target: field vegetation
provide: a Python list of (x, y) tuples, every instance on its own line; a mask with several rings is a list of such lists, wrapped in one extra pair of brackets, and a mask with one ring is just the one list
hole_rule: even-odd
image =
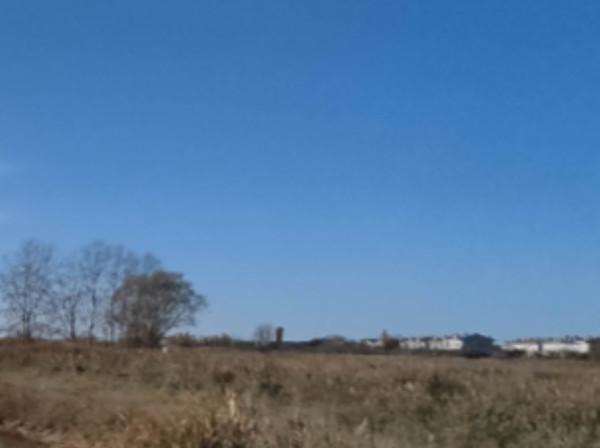
[(394, 355), (319, 354), (294, 352), (264, 352), (219, 348), (176, 348), (164, 353), (160, 350), (60, 342), (21, 342), (4, 340), (0, 346), (0, 423), (3, 432), (23, 435), (57, 447), (167, 448), (340, 447), (445, 447), (499, 448), (518, 447), (600, 447), (600, 367), (594, 363), (574, 360), (480, 359)]

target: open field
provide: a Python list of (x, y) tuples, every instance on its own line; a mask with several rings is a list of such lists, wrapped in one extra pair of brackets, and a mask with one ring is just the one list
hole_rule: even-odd
[(5, 432), (21, 433), (60, 447), (164, 448), (329, 447), (547, 447), (600, 447), (600, 365), (591, 362), (559, 360), (469, 360), (456, 358), (407, 356), (323, 355), (295, 353), (261, 353), (219, 349), (176, 349), (165, 355), (158, 351), (79, 345), (38, 343), (34, 344), (3, 343), (0, 347), (0, 423)]

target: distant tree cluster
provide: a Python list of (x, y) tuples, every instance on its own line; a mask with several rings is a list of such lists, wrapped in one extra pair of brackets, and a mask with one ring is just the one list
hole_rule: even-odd
[(206, 299), (196, 292), (180, 273), (165, 271), (157, 258), (150, 254), (139, 255), (119, 245), (112, 245), (101, 242), (94, 242), (64, 258), (59, 258), (51, 245), (31, 240), (22, 244), (17, 251), (7, 256), (0, 274), (0, 325), (6, 334), (27, 340), (43, 337), (57, 337), (75, 340), (83, 339), (94, 340), (100, 339), (112, 341), (123, 340), (129, 343), (152, 346), (159, 344), (168, 332), (181, 325), (193, 323), (195, 314), (206, 306)]

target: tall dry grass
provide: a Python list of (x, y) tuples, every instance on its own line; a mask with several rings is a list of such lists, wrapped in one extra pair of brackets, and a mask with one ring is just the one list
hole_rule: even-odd
[(586, 361), (532, 360), (472, 360), (410, 356), (325, 355), (284, 353), (265, 354), (221, 349), (179, 349), (165, 355), (157, 351), (83, 345), (6, 343), (0, 346), (0, 425), (22, 429), (65, 447), (165, 448), (342, 447), (464, 447), (468, 448), (505, 447), (600, 447), (600, 366)]

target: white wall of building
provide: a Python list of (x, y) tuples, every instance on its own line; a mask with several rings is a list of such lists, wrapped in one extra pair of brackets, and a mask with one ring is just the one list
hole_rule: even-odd
[(427, 343), (424, 339), (420, 338), (407, 338), (409, 339), (404, 339), (400, 340), (400, 346), (402, 349), (411, 350), (423, 350), (428, 348)]
[(538, 353), (540, 350), (540, 344), (536, 341), (524, 341), (520, 342), (510, 342), (506, 344), (501, 348), (506, 351), (521, 351), (527, 354), (532, 355)]
[(584, 340), (533, 340), (529, 341), (514, 341), (506, 343), (503, 347), (503, 350), (510, 351), (521, 351), (529, 355), (535, 355), (537, 354), (550, 356), (564, 354), (585, 354), (589, 353), (589, 343)]
[(429, 350), (452, 351), (460, 351), (463, 346), (463, 340), (458, 337), (448, 337), (444, 338), (434, 338), (429, 341)]
[(546, 341), (542, 342), (542, 354), (548, 355), (572, 353), (577, 354), (584, 354), (589, 353), (589, 342), (582, 340), (576, 341), (570, 341), (566, 342), (560, 341)]

